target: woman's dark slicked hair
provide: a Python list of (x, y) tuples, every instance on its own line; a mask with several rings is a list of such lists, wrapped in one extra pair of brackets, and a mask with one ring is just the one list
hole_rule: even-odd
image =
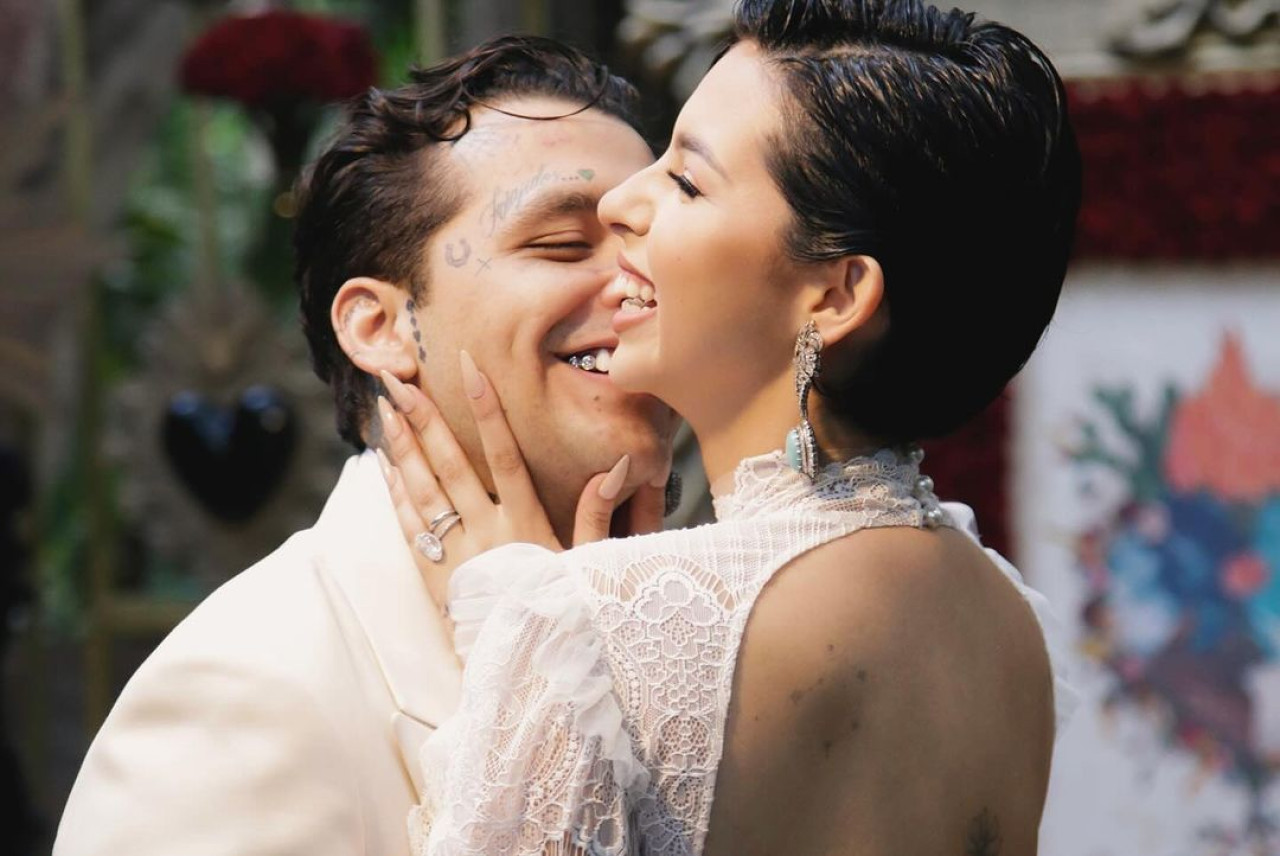
[(884, 269), (889, 328), (838, 383), (820, 388), (828, 412), (874, 436), (903, 442), (952, 432), (995, 398), (1033, 352), (1056, 307), (1069, 255), (1080, 198), (1080, 161), (1061, 80), (1044, 54), (1022, 34), (957, 10), (945, 12), (917, 0), (741, 0), (736, 10), (735, 37), (757, 43), (782, 84), (788, 121), (769, 146), (768, 167), (794, 213), (785, 248), (798, 261), (822, 261), (860, 253), (874, 257)]
[(335, 396), (339, 434), (358, 449), (365, 447), (361, 431), (369, 419), (377, 389), (377, 381), (352, 364), (338, 344), (330, 319), (332, 301), (341, 285), (352, 277), (367, 276), (403, 285), (414, 299), (425, 300), (428, 276), (422, 253), (425, 242), (463, 205), (463, 194), (436, 159), (437, 145), (459, 139), (469, 130), (472, 108), (519, 96), (546, 96), (601, 110), (639, 130), (634, 111), (639, 99), (633, 87), (578, 50), (547, 38), (511, 36), (491, 40), (461, 55), (428, 68), (412, 69), (408, 83), (391, 90), (372, 89), (351, 103), (346, 123), (299, 184), (300, 205), (294, 233), (295, 269), (302, 319), (316, 374), (330, 385)]

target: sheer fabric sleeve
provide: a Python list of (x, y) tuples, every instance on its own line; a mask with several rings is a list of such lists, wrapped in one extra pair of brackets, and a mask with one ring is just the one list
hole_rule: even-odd
[(648, 786), (648, 774), (633, 753), (613, 687), (602, 641), (592, 624), (584, 581), (559, 555), (532, 545), (514, 544), (484, 554), (458, 568), (450, 584), (450, 613), (456, 624), (454, 641), (465, 666), (459, 710), (426, 741), (419, 756), (427, 788), (424, 802), (409, 815), (410, 837), (416, 856), (468, 856), (472, 854), (621, 854), (633, 852), (633, 837), (628, 827), (629, 805)]

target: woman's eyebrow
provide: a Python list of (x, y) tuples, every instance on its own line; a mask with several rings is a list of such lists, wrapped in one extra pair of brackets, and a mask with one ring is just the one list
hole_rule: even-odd
[(703, 160), (725, 179), (729, 180), (728, 174), (712, 153), (709, 146), (700, 138), (680, 131), (675, 137), (674, 142), (677, 148), (699, 156)]

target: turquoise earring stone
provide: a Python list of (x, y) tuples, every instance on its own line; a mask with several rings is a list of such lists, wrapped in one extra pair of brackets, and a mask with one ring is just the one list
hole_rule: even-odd
[(792, 429), (786, 434), (785, 451), (788, 465), (798, 472), (803, 472), (803, 467), (802, 456), (800, 447), (801, 443), (798, 429)]

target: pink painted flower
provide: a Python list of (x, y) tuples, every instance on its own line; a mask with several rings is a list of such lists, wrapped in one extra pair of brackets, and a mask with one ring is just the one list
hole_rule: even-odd
[(1235, 555), (1223, 563), (1220, 573), (1223, 591), (1241, 600), (1254, 594), (1266, 584), (1270, 576), (1267, 564), (1263, 558), (1255, 553), (1248, 552)]
[(1203, 391), (1184, 400), (1173, 416), (1165, 459), (1166, 474), (1172, 487), (1182, 493), (1205, 489), (1227, 501), (1256, 502), (1280, 491), (1280, 418), (1280, 399), (1256, 387), (1250, 376), (1242, 345), (1237, 336), (1229, 334), (1225, 338), (1220, 359)]

